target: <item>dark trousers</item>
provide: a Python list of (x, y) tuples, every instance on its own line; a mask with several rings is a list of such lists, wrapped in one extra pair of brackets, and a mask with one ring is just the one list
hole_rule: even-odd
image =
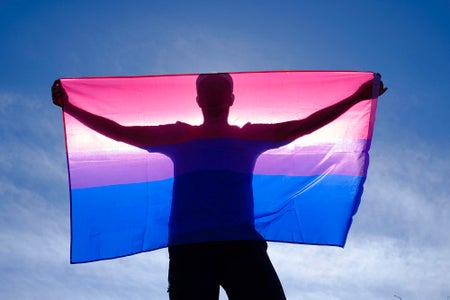
[(169, 267), (169, 295), (171, 300), (214, 300), (219, 298), (220, 285), (224, 288), (230, 300), (247, 300), (251, 299), (266, 300), (281, 300), (286, 298), (280, 281), (267, 254), (267, 243), (263, 241), (229, 241), (227, 242), (215, 242), (169, 247), (170, 262)]

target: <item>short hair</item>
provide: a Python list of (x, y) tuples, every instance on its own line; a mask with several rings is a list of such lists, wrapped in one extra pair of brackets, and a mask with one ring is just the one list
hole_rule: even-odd
[(206, 74), (200, 74), (196, 81), (197, 94), (200, 96), (211, 96), (221, 94), (225, 94), (229, 95), (233, 93), (233, 81), (231, 75), (228, 73), (208, 73)]

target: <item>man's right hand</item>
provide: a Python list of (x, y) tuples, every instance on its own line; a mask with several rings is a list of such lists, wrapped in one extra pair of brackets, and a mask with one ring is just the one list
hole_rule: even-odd
[[(353, 95), (356, 99), (361, 100), (367, 100), (372, 98), (373, 94), (373, 87), (375, 80), (376, 79), (371, 79), (373, 80), (368, 81), (361, 85), (358, 89)], [(383, 81), (380, 80), (379, 85), (378, 96), (379, 96), (383, 95), (386, 91), (387, 89), (388, 88), (384, 87)]]
[(61, 81), (58, 79), (57, 81), (56, 79), (51, 89), (52, 93), (52, 95), (53, 103), (58, 106), (63, 107), (67, 100), (68, 100), (68, 96), (63, 87), (62, 86)]

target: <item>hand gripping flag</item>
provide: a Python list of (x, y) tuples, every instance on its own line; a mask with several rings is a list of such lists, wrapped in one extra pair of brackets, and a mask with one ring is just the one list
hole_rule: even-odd
[(373, 99), (358, 103), (336, 120), (316, 131), (293, 141), (270, 141), (252, 133), (280, 122), (305, 118), (313, 113), (353, 94), (361, 84), (377, 77), (374, 73), (345, 71), (276, 71), (262, 72), (231, 73), (234, 84), (235, 100), (228, 117), (234, 133), (223, 136), (206, 136), (199, 134), (203, 116), (196, 102), (196, 74), (180, 75), (125, 77), (69, 78), (60, 79), (71, 103), (82, 109), (125, 126), (152, 129), (148, 132), (158, 132), (157, 139), (148, 145), (135, 146), (109, 138), (87, 127), (67, 112), (63, 112), (71, 199), (71, 263), (79, 263), (120, 257), (174, 245), (223, 240), (263, 239), (269, 241), (323, 245), (344, 246), (353, 216), (358, 209), (368, 168), (368, 156), (374, 124), (378, 89), (374, 88)]

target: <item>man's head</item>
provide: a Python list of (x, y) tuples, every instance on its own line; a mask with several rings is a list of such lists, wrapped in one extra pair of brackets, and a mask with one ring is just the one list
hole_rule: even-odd
[(227, 73), (213, 73), (209, 74), (200, 74), (196, 80), (197, 96), (197, 101), (199, 105), (202, 109), (211, 109), (226, 108), (230, 107), (233, 103), (234, 99), (233, 90), (233, 81), (231, 76)]

